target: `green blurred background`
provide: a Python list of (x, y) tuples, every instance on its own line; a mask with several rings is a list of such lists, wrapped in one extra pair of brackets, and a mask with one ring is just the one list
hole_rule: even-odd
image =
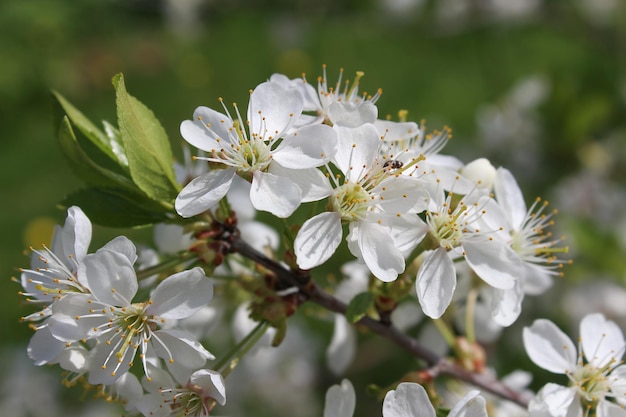
[[(384, 93), (378, 103), (381, 116), (407, 108), (411, 120), (426, 119), (430, 128), (452, 127), (455, 137), (445, 152), (466, 161), (487, 156), (495, 166), (509, 167), (520, 183), (529, 202), (536, 196), (546, 197), (559, 212), (556, 234), (566, 234), (574, 262), (552, 294), (588, 280), (623, 283), (626, 269), (626, 8), (620, 0), (449, 0), (351, 0), (258, 0), (80, 0), (11, 0), (0, 3), (0, 176), (4, 200), (0, 222), (0, 276), (5, 282), (0, 301), (1, 347), (24, 349), (31, 332), (18, 318), (28, 311), (17, 294), (20, 287), (9, 279), (19, 276), (18, 268), (30, 265), (25, 249), (49, 241), (52, 224), (64, 222), (65, 213), (56, 206), (64, 195), (80, 187), (56, 145), (50, 89), (57, 90), (93, 120), (115, 121), (114, 95), (110, 80), (115, 73), (124, 72), (128, 90), (153, 110), (171, 136), (174, 152), (180, 152), (178, 126), (199, 105), (218, 106), (217, 97), (246, 106), (248, 91), (277, 71), (294, 78), (304, 73), (314, 83), (326, 63), (330, 82), (334, 82), (342, 66), (348, 79), (358, 70), (365, 71), (361, 89), (372, 92), (381, 87)], [(566, 324), (568, 313), (562, 304), (531, 300), (534, 318), (542, 310)], [(92, 248), (123, 231), (97, 228)]]

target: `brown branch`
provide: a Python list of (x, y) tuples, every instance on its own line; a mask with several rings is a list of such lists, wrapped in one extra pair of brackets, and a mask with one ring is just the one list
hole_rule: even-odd
[[(399, 331), (395, 326), (365, 316), (356, 323), (387, 339), (416, 357), (423, 360), (429, 365), (434, 376), (445, 375), (459, 379), (526, 408), (530, 399), (527, 395), (511, 389), (489, 374), (483, 373), (482, 374), (470, 372), (451, 361), (438, 355), (424, 347), (416, 340)], [(238, 237), (229, 241), (230, 250), (238, 253), (272, 271), (279, 280), (292, 286), (297, 287), (304, 299), (315, 303), (333, 312), (344, 315), (346, 314), (347, 305), (323, 290), (312, 280), (308, 271), (299, 270), (295, 271), (290, 270), (281, 264), (259, 252)]]

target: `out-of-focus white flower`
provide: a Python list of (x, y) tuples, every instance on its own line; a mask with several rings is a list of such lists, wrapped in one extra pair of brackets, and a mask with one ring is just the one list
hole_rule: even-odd
[(492, 191), (495, 182), (496, 170), (487, 158), (479, 158), (467, 164), (459, 170), (460, 174), (474, 183), (480, 188)]
[(529, 405), (530, 416), (580, 416), (593, 410), (598, 417), (619, 416), (626, 416), (624, 408), (626, 401), (623, 396), (626, 385), (626, 365), (622, 365), (626, 343), (622, 332), (614, 322), (606, 320), (602, 314), (589, 314), (581, 321), (578, 354), (574, 343), (551, 321), (544, 319), (537, 319), (531, 326), (524, 329), (523, 336), (525, 349), (531, 360), (541, 367), (554, 373), (567, 375), (571, 384), (567, 387), (550, 383), (545, 385)]
[(59, 400), (61, 397), (58, 392), (60, 385), (54, 376), (48, 373), (46, 369), (33, 367), (22, 351), (18, 352), (12, 352), (5, 349), (1, 352), (4, 359), (0, 365), (0, 374), (3, 378), (0, 382), (0, 414), (4, 416), (20, 417), (43, 416), (55, 417), (61, 415), (62, 407)]
[[(383, 417), (436, 417), (436, 412), (430, 401), (424, 388), (420, 385), (415, 383), (406, 382), (399, 384), (397, 388), (388, 392), (385, 397), (382, 411)], [(487, 417), (486, 404), (484, 399), (477, 390), (473, 390), (464, 396), (449, 412), (448, 417)]]
[(599, 277), (594, 278), (573, 285), (567, 289), (562, 299), (561, 305), (569, 320), (573, 323), (578, 323), (587, 315), (593, 313), (601, 313), (609, 319), (615, 322), (623, 328), (626, 324), (626, 290), (623, 286), (612, 280)]
[(193, 120), (187, 120), (181, 123), (181, 135), (192, 145), (208, 153), (208, 157), (197, 157), (220, 165), (224, 169), (214, 169), (195, 178), (179, 193), (175, 203), (176, 210), (182, 217), (191, 217), (213, 207), (224, 197), (230, 188), (234, 177), (238, 175), (251, 182), (250, 198), (254, 207), (259, 210), (267, 211), (279, 217), (288, 217), (303, 202), (314, 201), (322, 197), (315, 194), (314, 185), (323, 180), (323, 175), (316, 168), (328, 162), (334, 155), (337, 137), (330, 127), (325, 125), (312, 125), (291, 129), (303, 110), (304, 102), (299, 92), (271, 82), (265, 82), (256, 87), (251, 94), (246, 123), (236, 107), (236, 118), (232, 117), (224, 105), (225, 115), (207, 107), (197, 107)]
[(352, 383), (348, 379), (343, 379), (341, 384), (334, 385), (329, 388), (326, 393), (323, 417), (352, 417), (356, 406), (356, 397)]

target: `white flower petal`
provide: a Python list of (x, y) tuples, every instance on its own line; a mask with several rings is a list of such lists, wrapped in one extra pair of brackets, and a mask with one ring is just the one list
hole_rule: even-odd
[(399, 384), (396, 390), (390, 390), (386, 395), (384, 399), (382, 413), (384, 417), (435, 417), (436, 415), (434, 408), (431, 403), (425, 390), (422, 386), (416, 383), (406, 382)]
[(507, 290), (503, 290), (492, 288), (492, 292), (493, 296), (490, 303), (491, 310), (491, 314), (495, 322), (501, 326), (508, 327), (516, 321), (521, 312), (522, 301), (524, 297), (524, 293), (521, 287), (520, 281), (516, 281), (515, 286), (511, 289)]
[(376, 159), (378, 155), (381, 142), (376, 128), (371, 124), (366, 124), (356, 128), (348, 128), (337, 126), (332, 126), (338, 137), (338, 142), (337, 151), (334, 159), (338, 168), (346, 175), (348, 181), (358, 183), (361, 175), (364, 173), (363, 166), (370, 168)]
[(201, 388), (202, 392), (202, 396), (204, 399), (213, 398), (221, 405), (225, 405), (226, 401), (225, 384), (222, 375), (218, 372), (208, 369), (201, 369), (192, 374), (189, 381), (191, 386), (196, 386)]
[(92, 226), (90, 221), (81, 209), (75, 205), (67, 209), (67, 216), (63, 228), (55, 228), (52, 244), (52, 250), (72, 271), (76, 263), (70, 261), (70, 257), (80, 261), (87, 253), (92, 235)]
[(547, 383), (530, 402), (528, 409), (529, 411), (529, 417), (582, 417), (582, 410), (580, 405), (576, 398), (576, 394), (575, 390), (552, 383)]
[(527, 353), (532, 361), (539, 366), (551, 372), (561, 374), (574, 371), (576, 369), (577, 357), (576, 347), (568, 336), (563, 332), (551, 321), (544, 319), (538, 319), (529, 327), (524, 328), (523, 334), (524, 346)]
[(293, 88), (300, 92), (304, 100), (304, 111), (316, 111), (321, 108), (321, 106), (317, 91), (313, 86), (305, 81), (304, 78), (289, 79), (286, 75), (276, 73), (271, 75), (268, 81), (277, 83), (286, 87)]
[(580, 327), (580, 335), (583, 351), (588, 362), (597, 368), (601, 368), (611, 363), (620, 363), (624, 354), (625, 345), (626, 345), (622, 331), (613, 321), (606, 320), (604, 316), (599, 313), (586, 315), (581, 322)]
[(618, 405), (607, 401), (601, 401), (598, 405), (596, 410), (597, 414), (597, 417), (626, 417), (626, 410), (624, 410), (623, 406)]
[(429, 194), (427, 188), (422, 186), (423, 182), (415, 178), (402, 175), (397, 177), (393, 175), (383, 181), (371, 192), (380, 196), (379, 206), (386, 212), (394, 214), (398, 213), (403, 214), (414, 208), (419, 204), (423, 204), (423, 202), (429, 200)]
[(153, 333), (151, 345), (156, 355), (164, 360), (168, 369), (177, 381), (183, 381), (190, 377), (192, 372), (205, 366), (206, 360), (210, 359), (214, 359), (214, 356), (189, 334), (183, 331), (170, 329), (160, 330)]
[(399, 249), (394, 246), (394, 240), (387, 228), (379, 224), (366, 221), (350, 222), (350, 232), (346, 239), (356, 243), (361, 253), (353, 254), (362, 258), (374, 276), (385, 282), (389, 282), (395, 280), (400, 272), (405, 270), (405, 261)]
[(184, 187), (178, 195), (175, 201), (175, 206), (177, 213), (183, 217), (192, 217), (207, 210), (217, 204), (226, 194), (229, 190), (236, 172), (235, 169), (230, 168), (221, 170), (212, 170), (197, 177)]
[(416, 289), (419, 302), (425, 314), (430, 317), (435, 319), (441, 317), (451, 302), (456, 286), (456, 281), (455, 268), (453, 262), (448, 255), (446, 249), (441, 247), (425, 255), (423, 263), (418, 272), (416, 280)]
[(249, 128), (251, 135), (257, 134), (265, 140), (278, 138), (292, 126), (302, 112), (304, 102), (300, 93), (293, 89), (283, 87), (277, 83), (269, 82), (264, 82), (257, 86), (251, 94), (248, 110), (248, 120), (250, 124)]
[(302, 199), (302, 191), (297, 184), (290, 180), (289, 178), (258, 171), (254, 171), (250, 194), (250, 198), (253, 205), (256, 209), (269, 212), (280, 218), (285, 218), (290, 216), (299, 206)]
[(343, 315), (335, 314), (334, 327), (333, 335), (330, 343), (327, 348), (326, 352), (327, 364), (332, 373), (336, 375), (340, 375), (344, 373), (351, 363), (355, 356), (356, 350), (356, 335), (355, 330)]
[(74, 345), (65, 349), (57, 358), (59, 366), (65, 370), (76, 373), (82, 373), (87, 371), (87, 368), (89, 353), (85, 348), (79, 345)]
[(137, 291), (138, 287), (137, 279), (133, 265), (125, 254), (109, 250), (100, 250), (93, 254), (87, 255), (79, 266), (78, 271), (79, 280), (82, 282), (87, 282), (87, 286), (98, 301), (114, 306), (126, 306), (130, 304)]
[(210, 153), (221, 149), (228, 146), (231, 140), (230, 131), (233, 127), (232, 120), (227, 116), (207, 107), (202, 106), (195, 109), (193, 117), (193, 120), (186, 120), (181, 123), (180, 132), (183, 138), (193, 146), (199, 149)]
[(317, 201), (327, 197), (332, 194), (333, 190), (328, 179), (321, 170), (316, 168), (300, 169), (291, 169), (285, 168), (276, 163), (271, 163), (268, 169), (269, 173), (288, 178), (296, 184), (302, 191), (302, 202), (308, 202)]
[(543, 293), (552, 286), (553, 280), (550, 274), (543, 265), (539, 265), (527, 262), (523, 262), (522, 267), (522, 284), (524, 293), (530, 295), (539, 295)]
[(463, 243), (463, 249), (465, 253), (465, 257), (468, 263), (477, 275), (492, 287), (505, 290), (513, 288), (516, 280), (520, 278), (521, 274), (521, 261), (518, 255), (511, 249), (501, 242), (494, 240), (481, 240), (480, 242), (470, 241)]
[(357, 128), (366, 123), (373, 123), (377, 120), (378, 112), (377, 107), (372, 103), (368, 101), (357, 104), (335, 101), (329, 105), (327, 110), (328, 118), (332, 121), (334, 125), (347, 127), (350, 128)]
[(66, 343), (55, 338), (51, 333), (49, 327), (42, 327), (37, 330), (31, 338), (27, 347), (27, 355), (33, 360), (35, 365), (40, 366), (46, 364), (56, 363), (56, 359), (63, 351), (66, 347)]
[(381, 136), (386, 141), (390, 142), (405, 141), (418, 135), (419, 131), (417, 123), (413, 122), (397, 122), (377, 119), (373, 122)]
[(100, 250), (110, 250), (119, 253), (123, 255), (128, 259), (131, 264), (135, 263), (138, 257), (136, 247), (131, 240), (124, 236), (118, 236), (105, 244)]
[(324, 212), (306, 221), (299, 230), (294, 243), (294, 249), (298, 266), (303, 269), (309, 269), (322, 264), (332, 256), (341, 242), (342, 234), (341, 220), (339, 214), (332, 212)]
[(213, 293), (213, 284), (211, 280), (207, 278), (202, 268), (196, 267), (192, 269), (180, 272), (170, 276), (161, 282), (152, 293), (150, 298), (152, 302), (145, 313), (156, 315), (166, 319), (182, 319), (190, 316), (203, 307), (212, 299)]
[(402, 215), (394, 221), (394, 226), (391, 232), (393, 237), (395, 246), (407, 256), (423, 239), (428, 231), (428, 227), (424, 221), (417, 216), (409, 215)]
[(353, 415), (356, 403), (356, 398), (353, 386), (352, 385), (349, 380), (345, 379), (341, 381), (341, 385), (334, 385), (329, 388), (326, 393), (324, 410), (323, 413), (323, 417), (352, 417)]
[(280, 144), (272, 153), (272, 158), (278, 163), (286, 168), (297, 169), (302, 169), (318, 167), (329, 161), (334, 157), (337, 145), (337, 136), (334, 130), (330, 126), (324, 125), (312, 125), (305, 126), (292, 133), (285, 136)]
[(60, 340), (67, 342), (77, 341), (86, 338), (89, 334), (94, 333), (93, 328), (97, 328), (102, 324), (108, 322), (109, 318), (102, 315), (94, 317), (84, 317), (79, 319), (75, 318), (86, 314), (91, 316), (90, 309), (103, 308), (98, 303), (94, 303), (91, 295), (75, 293), (77, 294), (68, 294), (51, 305), (53, 314), (49, 317), (47, 322), (49, 329), (53, 336)]
[(447, 417), (487, 417), (486, 404), (484, 397), (480, 396), (480, 392), (477, 390), (472, 390), (461, 399), (452, 409), (449, 413)]
[(104, 342), (99, 342), (91, 351), (91, 355), (88, 362), (88, 383), (94, 385), (111, 385), (119, 378), (130, 369), (130, 365), (133, 361), (135, 352), (132, 348), (127, 348), (122, 358), (118, 358), (112, 350), (116, 346), (109, 345)]
[(527, 213), (527, 207), (521, 191), (514, 177), (509, 170), (501, 167), (497, 169), (494, 187), (494, 191), (496, 199), (501, 207), (503, 208), (503, 212), (508, 216), (509, 223), (515, 230), (519, 230), (522, 226)]

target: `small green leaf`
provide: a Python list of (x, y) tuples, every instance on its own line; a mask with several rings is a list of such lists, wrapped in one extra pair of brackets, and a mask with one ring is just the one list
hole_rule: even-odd
[(364, 292), (355, 296), (350, 302), (347, 308), (346, 313), (346, 317), (349, 322), (352, 323), (359, 321), (374, 304), (375, 299), (374, 295), (368, 292)]
[(73, 125), (77, 127), (80, 132), (103, 153), (109, 158), (121, 166), (127, 166), (127, 163), (124, 163), (125, 157), (120, 158), (119, 152), (115, 150), (120, 148), (121, 143), (115, 143), (113, 138), (103, 132), (95, 125), (81, 112), (60, 94), (55, 91), (51, 91), (64, 112), (68, 117)]
[(60, 204), (65, 208), (75, 205), (80, 206), (93, 223), (110, 227), (133, 227), (154, 224), (166, 221), (168, 217), (164, 211), (159, 211), (159, 207), (146, 207), (150, 204), (155, 204), (144, 197), (144, 201), (138, 200), (138, 196), (134, 194), (130, 194), (122, 190), (101, 188), (90, 188), (75, 192), (66, 197)]
[(135, 183), (143, 192), (154, 200), (170, 202), (175, 198), (180, 187), (176, 180), (173, 167), (173, 159), (170, 147), (170, 143), (165, 131), (151, 110), (134, 97), (128, 94), (125, 87), (123, 75), (119, 74), (112, 79), (116, 90), (116, 99), (119, 131), (125, 150), (131, 177)]
[(62, 151), (68, 159), (71, 167), (80, 178), (90, 186), (113, 187), (121, 187), (130, 190), (138, 190), (129, 178), (103, 167), (95, 162), (84, 150), (79, 144), (71, 124), (68, 116), (64, 116), (59, 127), (58, 134), (59, 145)]

